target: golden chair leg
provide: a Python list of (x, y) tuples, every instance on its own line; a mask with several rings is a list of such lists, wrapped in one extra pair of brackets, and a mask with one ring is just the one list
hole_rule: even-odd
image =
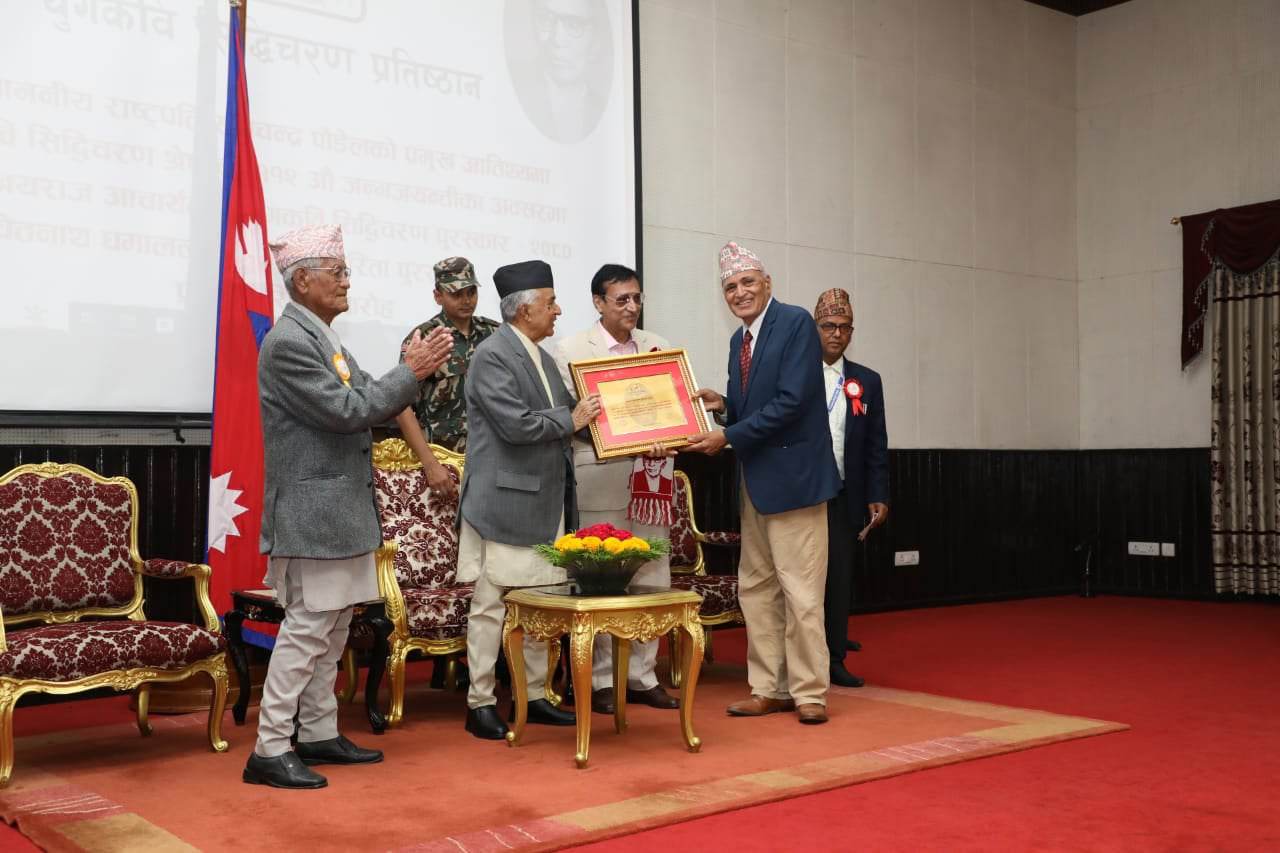
[(351, 703), (355, 701), (357, 691), (358, 669), (357, 669), (354, 649), (349, 646), (344, 649), (341, 662), (345, 680), (345, 685), (339, 694), (339, 700), (344, 703)]
[(136, 693), (136, 701), (137, 705), (136, 716), (136, 723), (141, 735), (144, 737), (152, 735), (152, 728), (148, 719), (151, 684), (147, 682), (138, 686)]
[(225, 752), (229, 747), (228, 742), (222, 737), (221, 726), (226, 707), (229, 681), (225, 652), (209, 673), (213, 683), (213, 692), (208, 721), (208, 735), (211, 748), (216, 752)]
[(713, 636), (713, 630), (709, 628), (704, 627), (705, 645), (704, 660), (709, 663), (714, 661), (713, 646), (712, 642)]
[(393, 641), (388, 661), (389, 689), (389, 709), (387, 717), (387, 727), (393, 727), (399, 725), (403, 716), (406, 686), (406, 664), (409, 651), (405, 643)]
[(448, 656), (446, 660), (445, 683), (445, 688), (447, 692), (452, 693), (457, 690), (458, 654), (456, 653)]
[(17, 693), (11, 684), (0, 683), (0, 787), (6, 786), (12, 774), (14, 762), (13, 713), (17, 698)]

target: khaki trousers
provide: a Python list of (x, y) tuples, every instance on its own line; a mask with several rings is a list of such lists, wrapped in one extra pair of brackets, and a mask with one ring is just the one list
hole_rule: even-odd
[(298, 722), (298, 741), (309, 743), (338, 737), (337, 716), (338, 705), (334, 690), (338, 665), (346, 644), (353, 608), (325, 611), (308, 611), (304, 605), (301, 582), (296, 571), (288, 570), (284, 580), (287, 586), (285, 615), (270, 658), (259, 709), (258, 737), (254, 752), (263, 757), (275, 757), (288, 752), (296, 714)]
[[(496, 684), (495, 667), (502, 640), (502, 631), (506, 610), (503, 598), (508, 588), (493, 584), (483, 571), (475, 584), (468, 620), (467, 633), (467, 657), (470, 681), (468, 696), (468, 707), (474, 709), (496, 704)], [(545, 698), (545, 683), (548, 665), (548, 650), (546, 641), (535, 641), (526, 635), (524, 639), (524, 659), (529, 702)]]
[(778, 699), (793, 698), (797, 704), (825, 704), (830, 681), (829, 658), (824, 629), (824, 598), (828, 551), (826, 502), (776, 514), (760, 514), (751, 503), (744, 477), (741, 483), (741, 522), (742, 546), (739, 567), (739, 600), (747, 627), (748, 679), (752, 694)]

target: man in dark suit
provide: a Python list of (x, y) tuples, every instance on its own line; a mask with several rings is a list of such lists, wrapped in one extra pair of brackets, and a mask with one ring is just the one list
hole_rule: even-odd
[[(258, 373), (265, 462), (265, 493), (260, 548), (269, 557), (266, 581), (286, 613), (269, 663), (260, 706), (257, 743), (242, 774), (245, 782), (283, 788), (324, 788), (327, 779), (305, 765), (374, 763), (383, 759), (381, 751), (359, 748), (338, 733), (334, 685), (338, 663), (346, 643), (353, 605), (380, 598), (372, 552), (383, 542), (372, 484), (370, 427), (408, 409), (420, 381), (444, 364), (452, 344), (446, 330), (414, 334), (405, 349), (403, 362), (378, 380), (361, 370), (330, 324), (349, 307), (350, 269), (346, 266), (340, 226), (311, 226), (289, 233), (270, 245), (291, 300), (260, 346)], [(289, 748), (297, 717), (297, 746)]]
[(883, 524), (889, 513), (888, 455), (882, 383), (879, 373), (843, 357), (853, 333), (853, 312), (848, 292), (837, 288), (821, 293), (813, 314), (821, 339), (828, 419), (835, 462), (844, 486), (828, 503), (828, 565), (825, 600), (825, 616), (831, 683), (848, 687), (862, 687), (863, 679), (849, 672), (842, 661), (851, 644), (847, 637), (855, 534), (858, 541), (863, 541), (871, 530)]
[(730, 716), (757, 716), (796, 709), (801, 723), (826, 723), (826, 695), (829, 685), (829, 656), (825, 641), (822, 602), (827, 566), (827, 502), (840, 490), (822, 399), (821, 348), (811, 316), (805, 310), (771, 299), (771, 279), (754, 253), (730, 241), (720, 252), (720, 280), (725, 302), (743, 326), (731, 338), (727, 395), (702, 388), (697, 395), (726, 427), (693, 437), (688, 450), (713, 454), (731, 444), (741, 465), (742, 550), (739, 567), (739, 598), (747, 628), (749, 698), (728, 706)]

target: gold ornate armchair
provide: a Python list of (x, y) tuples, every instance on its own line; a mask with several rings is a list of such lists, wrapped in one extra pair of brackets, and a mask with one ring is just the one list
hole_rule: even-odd
[[(120, 691), (137, 690), (137, 724), (142, 736), (151, 734), (148, 712), (150, 683), (180, 681), (198, 673), (207, 673), (215, 685), (208, 720), (208, 738), (213, 751), (224, 752), (229, 746), (220, 734), (228, 684), (225, 644), (208, 594), (209, 566), (164, 559), (142, 560), (137, 550), (138, 498), (136, 487), (125, 477), (105, 478), (79, 465), (44, 463), (20, 466), (0, 477), (0, 720), (0, 785), (8, 783), (14, 763), (13, 714), (17, 700), (27, 693), (69, 694), (107, 686)], [(167, 579), (192, 577), (203, 625), (148, 620), (144, 612), (143, 576)], [(117, 617), (111, 621), (88, 617)]]
[[(457, 583), (458, 537), (456, 527), (458, 507), (457, 498), (443, 499), (429, 491), (421, 463), (403, 439), (391, 438), (376, 443), (373, 452), (374, 484), (385, 544), (376, 557), (380, 590), (385, 603), (385, 620), (371, 619), (374, 632), (387, 646), (386, 666), (390, 674), (390, 706), (384, 724), (396, 726), (403, 716), (407, 656), (413, 652), (447, 658), (449, 670), (446, 686), (453, 688), (455, 661), (466, 648), (466, 626), (474, 584)], [(465, 457), (433, 444), (430, 449), (454, 478), (456, 485), (461, 483)], [(366, 690), (367, 701), (375, 696), (382, 676), (380, 661), (374, 660)]]
[[(678, 469), (675, 473), (674, 515), (671, 530), (671, 555), (670, 560), (673, 588), (691, 590), (703, 597), (698, 619), (706, 631), (706, 660), (712, 660), (711, 629), (719, 626), (745, 624), (738, 600), (738, 579), (736, 575), (712, 575), (707, 573), (703, 549), (704, 544), (732, 547), (740, 544), (740, 534), (731, 532), (703, 532), (698, 528), (694, 516), (691, 484), (686, 474)], [(679, 687), (679, 669), (674, 663), (680, 659), (680, 639), (674, 631), (669, 636), (672, 684)]]

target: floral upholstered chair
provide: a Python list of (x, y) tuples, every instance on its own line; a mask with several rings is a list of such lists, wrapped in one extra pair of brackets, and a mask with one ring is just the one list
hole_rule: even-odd
[[(0, 715), (0, 786), (8, 782), (14, 763), (13, 714), (17, 699), (30, 692), (68, 694), (107, 686), (121, 691), (137, 689), (137, 726), (144, 736), (151, 733), (148, 717), (150, 683), (181, 681), (198, 672), (209, 674), (214, 686), (207, 733), (212, 750), (223, 753), (228, 747), (220, 732), (228, 685), (225, 645), (209, 596), (209, 566), (165, 559), (141, 560), (137, 549), (138, 494), (126, 477), (105, 478), (78, 465), (47, 463), (21, 466), (0, 477)], [(143, 576), (167, 579), (192, 577), (203, 625), (147, 620), (143, 607)], [(111, 621), (89, 617), (117, 617)]]
[[(447, 685), (452, 687), (454, 663), (466, 646), (466, 627), (474, 585), (457, 583), (458, 537), (456, 526), (458, 498), (442, 499), (429, 491), (425, 471), (409, 446), (402, 439), (392, 438), (376, 443), (373, 453), (375, 491), (385, 542), (394, 544), (378, 553), (379, 588), (385, 602), (386, 618), (384, 625), (374, 624), (375, 633), (387, 633), (388, 656), (386, 666), (390, 673), (390, 705), (385, 723), (397, 726), (403, 715), (406, 661), (411, 652), (447, 657), (450, 669)], [(461, 483), (464, 457), (432, 444), (433, 453), (452, 475), (456, 485)], [(380, 668), (370, 668), (370, 679), (381, 679)], [(369, 696), (376, 694), (376, 681), (366, 689)]]
[[(702, 532), (694, 521), (691, 483), (684, 471), (676, 471), (673, 521), (670, 534), (671, 542), (670, 562), (673, 588), (695, 591), (703, 598), (698, 617), (706, 632), (706, 660), (712, 660), (711, 629), (718, 626), (745, 624), (738, 600), (738, 579), (736, 575), (712, 575), (707, 573), (703, 550), (703, 544), (733, 547), (740, 545), (740, 534), (733, 532)], [(672, 684), (679, 687), (679, 674), (674, 662), (680, 660), (677, 631), (669, 635)]]

